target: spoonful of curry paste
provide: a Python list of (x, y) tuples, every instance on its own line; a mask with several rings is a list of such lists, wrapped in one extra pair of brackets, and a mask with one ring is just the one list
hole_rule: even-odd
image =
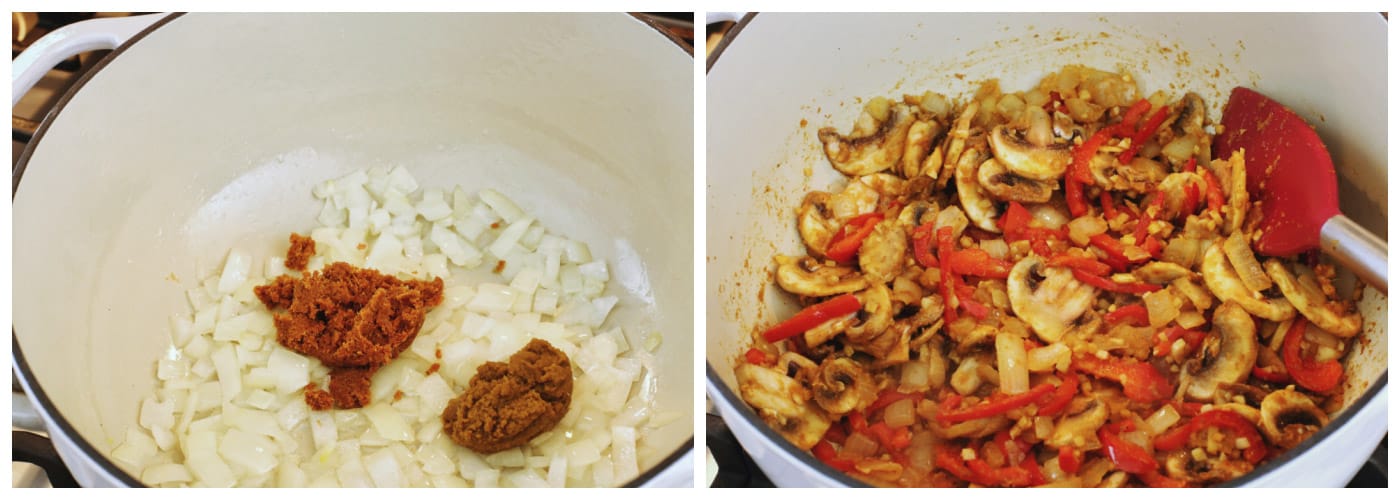
[[(267, 285), (255, 287), (255, 295), (270, 310), (285, 310), (274, 315), (278, 343), (293, 351), (316, 358), (331, 368), (328, 392), (311, 383), (306, 387), (305, 400), (313, 410), (360, 408), (369, 404), (371, 376), (412, 344), (429, 310), (442, 302), (444, 285), (440, 277), (431, 281), (401, 280), (374, 270), (358, 268), (342, 262), (335, 262), (318, 271), (296, 278), (284, 275)], [(287, 263), (292, 269), (305, 270), (307, 254), (314, 253), (314, 240), (293, 233)]]
[(481, 453), (492, 453), (523, 445), (558, 424), (566, 413), (571, 401), (573, 385), (573, 371), (567, 355), (546, 341), (536, 338), (510, 357), (507, 362), (487, 362), (480, 366), (470, 381), (467, 391), (451, 400), (442, 414), (443, 432), (457, 444)]

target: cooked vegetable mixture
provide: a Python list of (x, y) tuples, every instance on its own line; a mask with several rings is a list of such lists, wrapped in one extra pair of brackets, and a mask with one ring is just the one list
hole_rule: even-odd
[(1204, 486), (1241, 476), (1304, 440), (1326, 424), (1339, 402), (1344, 373), (1339, 359), (1362, 328), (1353, 298), (1339, 299), (1334, 268), (1315, 253), (1262, 261), (1250, 247), (1261, 215), (1249, 198), (1242, 154), (1211, 158), (1212, 126), (1202, 97), (1157, 91), (1143, 98), (1131, 76), (1069, 65), (1025, 92), (1003, 93), (995, 80), (984, 83), (965, 104), (935, 93), (869, 100), (849, 135), (827, 127), (817, 134), (832, 167), (849, 177), (842, 188), (808, 193), (797, 212), (797, 226), (807, 254), (776, 257), (775, 282), (806, 307), (788, 320), (759, 329), (735, 371), (742, 396), (778, 432), (828, 465), (871, 484), (894, 486)]

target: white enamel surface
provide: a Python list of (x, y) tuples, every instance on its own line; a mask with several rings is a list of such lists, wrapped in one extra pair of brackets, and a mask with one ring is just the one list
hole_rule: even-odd
[[(733, 366), (754, 330), (789, 316), (796, 307), (768, 278), (773, 255), (802, 253), (793, 215), (806, 191), (828, 188), (842, 176), (830, 168), (814, 137), (821, 126), (848, 128), (863, 107), (858, 98), (941, 92), (958, 99), (972, 95), (981, 80), (999, 78), (1005, 91), (1028, 89), (1047, 73), (1071, 63), (1132, 72), (1142, 91), (1199, 92), (1217, 116), (1233, 87), (1246, 84), (1289, 105), (1316, 124), (1337, 165), (1342, 211), (1384, 239), (1387, 214), (1385, 112), (1386, 88), (1386, 23), (1378, 15), (1074, 14), (928, 14), (813, 15), (761, 14), (743, 27), (708, 72), (707, 81), (707, 322), (707, 360), (721, 380), (709, 380), (711, 396), (745, 447), (778, 485), (825, 485), (827, 480), (750, 428), (757, 416), (720, 395), (716, 383), (734, 390)], [(1315, 474), (1287, 477), (1282, 467), (1258, 482), (1288, 479), (1319, 485), (1343, 485), (1385, 433), (1385, 407), (1383, 396), (1342, 430), (1332, 434), (1296, 463), (1338, 467), (1336, 477)], [(1367, 340), (1346, 361), (1353, 380), (1347, 385), (1346, 399), (1353, 402), (1386, 371), (1386, 298), (1369, 290), (1361, 303)]]
[(183, 294), (201, 272), (216, 269), (234, 244), (251, 252), (257, 264), (284, 247), (287, 233), (313, 227), (319, 207), (310, 193), (314, 183), (363, 167), (406, 165), (425, 187), (493, 188), (509, 196), (555, 231), (588, 242), (595, 256), (610, 259), (614, 291), (624, 298), (612, 321), (632, 326), (630, 344), (642, 346), (643, 334), (658, 330), (665, 337), (658, 352), (658, 408), (682, 416), (646, 437), (660, 453), (643, 470), (682, 446), (693, 435), (693, 286), (689, 272), (693, 258), (693, 74), (691, 57), (663, 35), (627, 15), (283, 15), (187, 15), (161, 27), (131, 46), (76, 94), (37, 143), (14, 201), (15, 333), (39, 384), (63, 415), (97, 450), (109, 450), (135, 420), (138, 402), (155, 386), (152, 366), (167, 342), (169, 314), (188, 310)]

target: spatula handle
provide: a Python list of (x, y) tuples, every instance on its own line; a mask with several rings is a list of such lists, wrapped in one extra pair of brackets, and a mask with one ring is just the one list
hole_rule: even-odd
[(1387, 293), (1387, 243), (1345, 216), (1338, 213), (1323, 224), (1320, 234), (1320, 244), (1322, 251), (1333, 257), (1346, 268), (1350, 270), (1360, 279), (1382, 293)]

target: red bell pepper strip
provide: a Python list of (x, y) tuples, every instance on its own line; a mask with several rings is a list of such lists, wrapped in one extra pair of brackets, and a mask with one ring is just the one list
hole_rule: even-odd
[(1079, 390), (1079, 380), (1077, 375), (1072, 368), (1065, 375), (1060, 385), (1056, 387), (1055, 391), (1045, 397), (1042, 401), (1038, 402), (1039, 408), (1037, 412), (1037, 416), (1049, 416), (1057, 414), (1065, 409), (1070, 403)]
[(1151, 109), (1151, 103), (1146, 99), (1140, 99), (1131, 106), (1124, 114), (1123, 118), (1118, 124), (1114, 125), (1120, 135), (1125, 135), (1133, 133), (1142, 117)]
[(916, 227), (912, 235), (913, 254), (916, 261), (921, 265), (927, 268), (939, 267), (939, 260), (932, 254), (933, 240), (933, 223), (930, 222)]
[(1037, 401), (1054, 390), (1055, 386), (1048, 383), (1042, 383), (1026, 392), (1000, 398), (994, 397), (985, 402), (971, 407), (941, 412), (936, 417), (940, 424), (945, 426), (967, 421), (999, 415), (1018, 408), (1024, 407)]
[(858, 298), (850, 294), (845, 294), (806, 308), (787, 320), (767, 330), (763, 335), (765, 340), (772, 342), (778, 342), (805, 332), (829, 320), (859, 311), (862, 307)]
[(940, 468), (948, 472), (959, 479), (971, 483), (983, 485), (989, 485), (984, 478), (974, 474), (966, 462), (960, 455), (960, 450), (956, 447), (950, 446), (938, 447), (935, 457), (935, 465)]
[(1213, 174), (1207, 169), (1203, 169), (1198, 172), (1204, 179), (1207, 185), (1206, 198), (1209, 210), (1217, 211), (1221, 210), (1225, 203), (1224, 193), (1219, 182)]
[(1106, 276), (1113, 270), (1110, 266), (1101, 262), (1094, 258), (1089, 256), (1065, 254), (1059, 254), (1051, 257), (1046, 264), (1051, 267), (1067, 267), (1071, 269), (1077, 269), (1092, 274), (1100, 276)]
[(1187, 162), (1183, 166), (1182, 171), (1190, 173), (1191, 172), (1196, 172), (1197, 168), (1197, 161), (1194, 156), (1189, 158)]
[[(1105, 233), (1101, 233), (1090, 237), (1090, 244), (1104, 251), (1106, 255), (1104, 262), (1109, 265), (1112, 269), (1119, 272), (1126, 271), (1128, 265), (1135, 262), (1127, 257), (1125, 253), (1125, 247), (1120, 241)], [(1137, 260), (1142, 262), (1146, 258)]]
[(1143, 474), (1156, 471), (1159, 465), (1154, 456), (1142, 447), (1124, 440), (1113, 430), (1111, 425), (1105, 425), (1098, 430), (1098, 436), (1104, 447), (1105, 454), (1114, 464), (1118, 469), (1135, 474)]
[(998, 227), (1002, 229), (1004, 241), (1011, 242), (1025, 240), (1031, 240), (1033, 244), (1043, 243), (1051, 238), (1068, 239), (1068, 233), (1066, 229), (1054, 229), (1039, 227), (1034, 227), (1030, 225), (1032, 218), (1028, 210), (1018, 202), (1012, 201), (1008, 205), (1001, 219), (996, 220)]
[(1127, 164), (1135, 157), (1142, 147), (1145, 142), (1155, 133), (1167, 116), (1167, 106), (1161, 106), (1148, 118), (1146, 122), (1140, 126), (1132, 136), (1130, 146), (1121, 153), (1118, 158), (1120, 163)]
[(849, 435), (846, 431), (845, 426), (841, 425), (833, 425), (828, 428), (826, 433), (824, 434), (823, 439), (834, 443), (843, 443), (848, 439)]
[(1119, 283), (1107, 278), (1093, 275), (1076, 269), (1071, 270), (1076, 279), (1093, 287), (1112, 292), (1139, 295), (1163, 289), (1161, 285), (1140, 282), (1130, 283)]
[(1115, 381), (1123, 386), (1124, 395), (1136, 402), (1154, 402), (1168, 399), (1173, 394), (1173, 387), (1170, 381), (1149, 363), (1144, 362), (1114, 359), (1100, 359), (1091, 355), (1082, 355), (1075, 358), (1073, 363), (1074, 368), (1099, 378)]
[(1103, 214), (1104, 220), (1111, 220), (1117, 217), (1120, 213), (1114, 204), (1111, 194), (1106, 190), (1100, 192), (1100, 203)]
[(889, 389), (879, 394), (876, 400), (864, 411), (867, 415), (871, 414), (901, 400), (908, 399), (914, 400), (916, 403), (924, 398), (923, 393), (903, 393), (893, 389)]
[(852, 433), (868, 434), (869, 425), (866, 417), (863, 413), (857, 412), (852, 412), (846, 415), (850, 429), (848, 430)]
[(903, 450), (908, 447), (912, 440), (912, 436), (907, 426), (903, 426), (896, 428), (891, 428), (883, 421), (869, 426), (868, 430), (887, 452), (898, 452)]
[(1115, 310), (1104, 315), (1103, 319), (1106, 324), (1111, 325), (1126, 321), (1133, 326), (1147, 326), (1150, 322), (1148, 312), (1143, 304), (1132, 304), (1130, 305), (1122, 306)]
[(1032, 459), (1029, 468), (1024, 462), (1020, 465), (997, 468), (991, 466), (985, 461), (981, 459), (973, 459), (966, 462), (966, 463), (977, 483), (986, 486), (1015, 487), (1028, 487), (1045, 483), (1042, 475), (1037, 483), (1036, 475), (1041, 473)]
[(1336, 387), (1342, 379), (1343, 369), (1340, 363), (1336, 360), (1320, 361), (1304, 356), (1302, 349), (1302, 340), (1308, 322), (1303, 316), (1297, 316), (1285, 337), (1282, 348), (1282, 357), (1286, 368), (1290, 376), (1303, 388), (1317, 392), (1327, 392)]
[(1082, 184), (1073, 179), (1067, 174), (1064, 180), (1065, 186), (1065, 197), (1068, 209), (1073, 217), (1078, 217), (1088, 213), (1088, 204), (1085, 199)]
[(1196, 352), (1204, 341), (1206, 334), (1203, 332), (1185, 329), (1179, 326), (1175, 326), (1172, 328), (1161, 332), (1162, 339), (1154, 346), (1153, 354), (1157, 356), (1164, 356), (1170, 353), (1172, 344), (1178, 339), (1184, 339), (1187, 345), (1189, 354)]
[(1152, 259), (1161, 259), (1164, 246), (1161, 240), (1154, 235), (1150, 235), (1146, 239), (1141, 247)]
[(1246, 439), (1249, 445), (1244, 451), (1244, 458), (1252, 463), (1257, 463), (1266, 456), (1267, 450), (1259, 433), (1254, 424), (1237, 413), (1229, 410), (1212, 410), (1197, 415), (1185, 424), (1157, 436), (1153, 441), (1154, 448), (1168, 451), (1180, 449), (1186, 446), (1194, 433), (1207, 428), (1217, 428), (1229, 431), (1236, 436)]
[(850, 472), (854, 470), (854, 461), (847, 459), (841, 459), (837, 457), (837, 452), (829, 441), (821, 440), (812, 449), (813, 455), (820, 460), (830, 466), (843, 472)]
[(858, 252), (863, 242), (873, 231), (875, 227), (884, 217), (883, 213), (873, 212), (854, 217), (845, 224), (832, 239), (826, 250), (826, 257), (841, 263), (850, 263)]
[(767, 366), (771, 366), (773, 360), (770, 359), (767, 353), (757, 348), (750, 348), (745, 354), (745, 358), (750, 364)]
[(1093, 184), (1094, 180), (1089, 166), (1092, 159), (1100, 148), (1108, 143), (1107, 142), (1115, 137), (1117, 131), (1116, 127), (1106, 127), (1101, 129), (1088, 139), (1073, 150), (1071, 163), (1067, 169), (1067, 179), (1071, 179), (1082, 184)]
[(1188, 184), (1184, 189), (1184, 198), (1179, 216), (1179, 221), (1184, 222), (1188, 216), (1196, 213), (1199, 208), (1200, 198), (1199, 186), (1193, 182)]
[(1165, 197), (1163, 191), (1157, 191), (1153, 195), (1138, 220), (1133, 234), (1135, 242), (1140, 245), (1145, 242), (1151, 222), (1157, 218), (1164, 207)]
[(984, 319), (990, 314), (990, 309), (976, 300), (973, 295), (975, 289), (969, 286), (963, 286), (957, 285), (955, 292), (958, 298), (958, 306), (971, 315), (979, 320)]
[(1067, 445), (1059, 447), (1058, 458), (1060, 469), (1070, 474), (1077, 474), (1083, 462), (1083, 454), (1072, 446)]
[(1013, 264), (1004, 260), (992, 258), (987, 252), (979, 248), (969, 248), (941, 256), (947, 260), (950, 267), (954, 273), (960, 276), (965, 276), (969, 275), (989, 278), (1006, 279)]
[(1287, 371), (1266, 368), (1264, 367), (1256, 366), (1252, 368), (1252, 374), (1254, 377), (1267, 382), (1277, 384), (1283, 384), (1288, 383), (1291, 379)]

